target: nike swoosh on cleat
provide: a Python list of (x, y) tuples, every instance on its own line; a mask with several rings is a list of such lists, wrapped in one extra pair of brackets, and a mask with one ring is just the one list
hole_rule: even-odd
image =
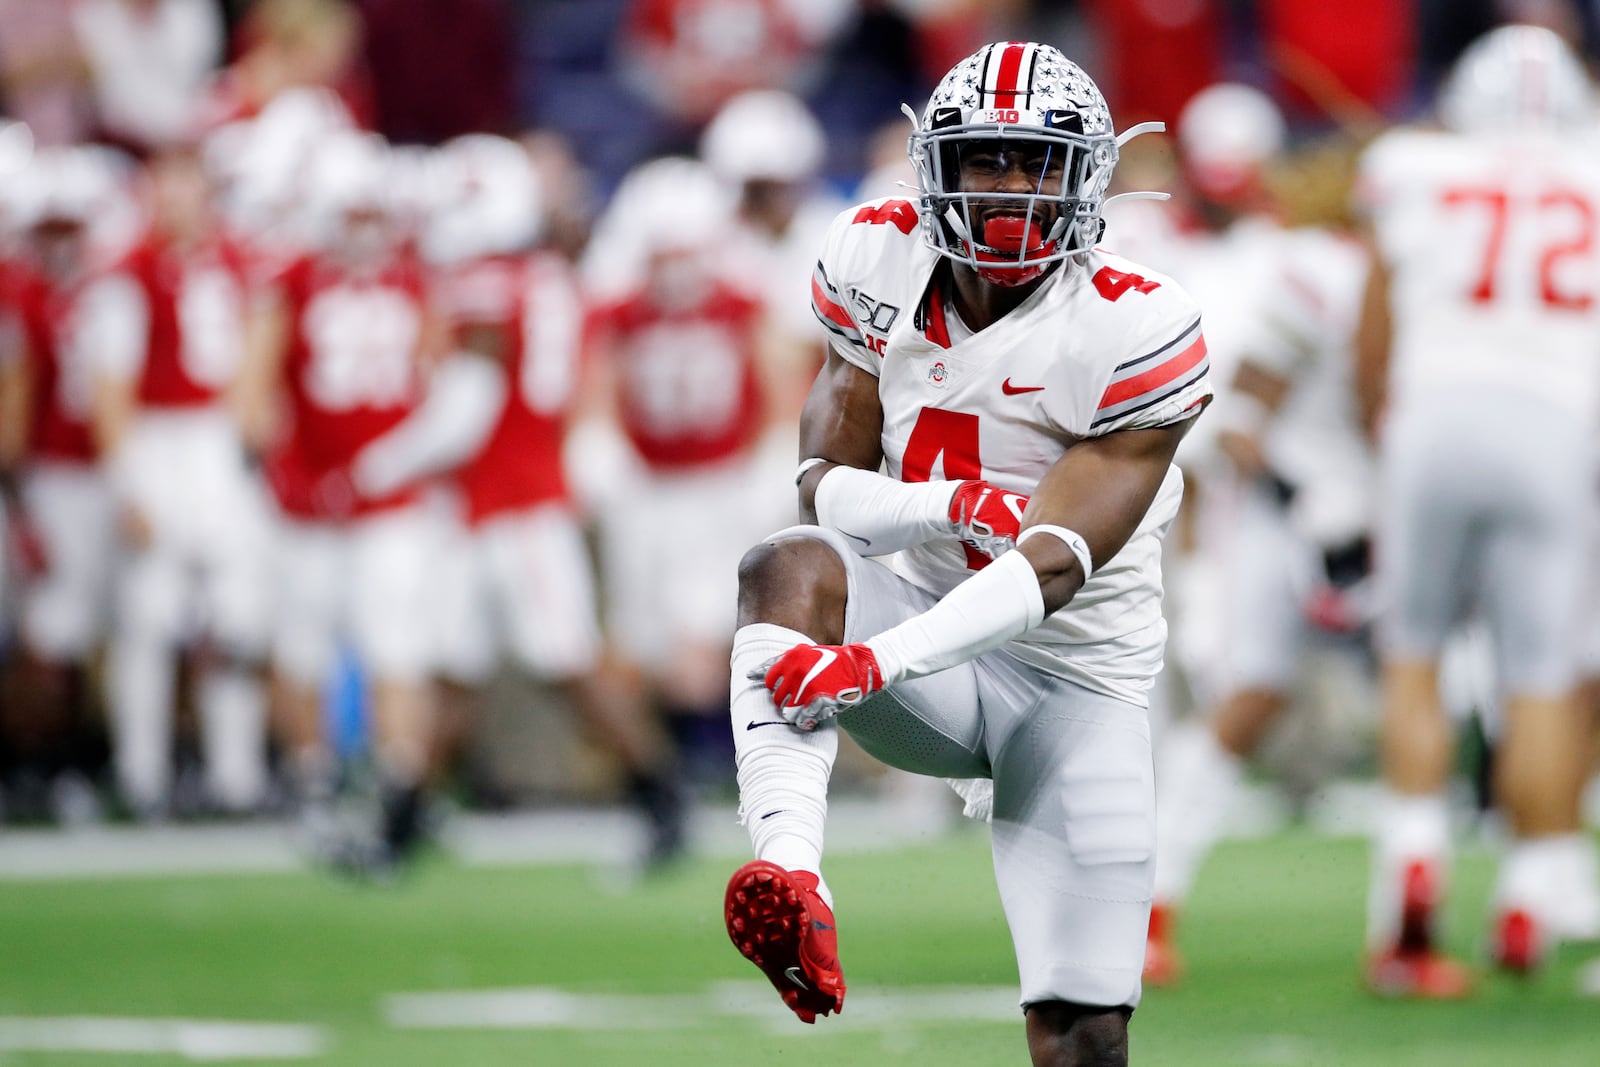
[(851, 539), (858, 542), (864, 547), (871, 547), (872, 542), (868, 539), (842, 530), (837, 531)]
[(804, 979), (802, 969), (797, 966), (792, 966), (784, 970), (785, 977), (799, 988), (807, 991), (810, 987)]
[(813, 920), (813, 928), (819, 930), (832, 930), (835, 928), (830, 925), (819, 920)]
[(752, 721), (747, 723), (746, 730), (749, 731), (763, 726), (780, 725), (788, 725), (782, 719), (777, 721)]
[(1017, 387), (1012, 385), (1009, 377), (1002, 382), (1002, 391), (1005, 395), (1012, 396), (1037, 391), (1041, 391), (1046, 388), (1042, 386), (1036, 387)]

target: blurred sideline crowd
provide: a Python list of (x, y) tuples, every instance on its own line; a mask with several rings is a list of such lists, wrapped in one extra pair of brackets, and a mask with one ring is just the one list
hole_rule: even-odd
[[(739, 555), (792, 517), (796, 419), (826, 342), (809, 305), (820, 235), (847, 204), (908, 194), (901, 101), (918, 107), (936, 76), (982, 41), (1015, 36), (1057, 41), (1105, 87), (1119, 128), (1163, 118), (1171, 135), (1119, 164), (1118, 188), (1171, 190), (1171, 202), (1125, 201), (1108, 212), (1107, 246), (1179, 279), (1201, 301), (1220, 400), (1183, 447), (1187, 510), (1166, 548), (1170, 663), (1152, 712), (1163, 729), (1157, 925), (1171, 923), (1253, 757), (1264, 757), (1299, 797), (1351, 766), (1370, 774), (1381, 692), (1369, 634), (1381, 605), (1371, 577), (1373, 533), (1384, 520), (1373, 443), (1384, 398), (1356, 357), (1371, 260), (1355, 191), (1362, 149), (1396, 120), (1419, 116), (1456, 51), (1497, 21), (1549, 24), (1585, 55), (1586, 6), (1558, 3), (1329, 5), (908, 0), (616, 0), (514, 4), (480, 0), (81, 0), (0, 8), (0, 510), (0, 822), (295, 812), (327, 859), (368, 870), (398, 862), (427, 834), (427, 795), (465, 777), (472, 799), (513, 792), (463, 770), (498, 676), (536, 677), (568, 709), (648, 828), (647, 862), (681, 850), (685, 797), (729, 779), (727, 668)], [(1443, 674), (1446, 703), (1483, 757), (1463, 761), (1487, 798), (1502, 686), (1492, 636), (1470, 623), (1451, 641)], [(1600, 935), (1600, 887), (1589, 846), (1559, 860), (1572, 935)], [(886, 778), (907, 805), (944, 810), (948, 796)], [(1600, 619), (1584, 619), (1589, 665), (1600, 676)], [(340, 725), (353, 706), (362, 740), (353, 746)]]

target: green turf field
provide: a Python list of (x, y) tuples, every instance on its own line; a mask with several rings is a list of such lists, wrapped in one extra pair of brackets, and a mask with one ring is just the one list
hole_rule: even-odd
[[(0, 1016), (173, 1017), (314, 1024), (326, 1038), (327, 1055), (297, 1062), (392, 1067), (807, 1065), (853, 1067), (1026, 1064), (1020, 1028), (1002, 994), (1014, 981), (1009, 943), (994, 893), (983, 834), (971, 828), (937, 846), (835, 860), (829, 874), (840, 905), (841, 948), (851, 991), (844, 1016), (809, 1029), (791, 1019), (727, 942), (718, 915), (727, 862), (699, 862), (622, 894), (603, 890), (580, 868), (467, 869), (436, 859), (400, 887), (362, 889), (307, 874), (0, 884)], [(1369, 998), (1356, 983), (1365, 857), (1361, 843), (1296, 835), (1225, 846), (1207, 868), (1181, 931), (1192, 974), (1183, 989), (1149, 993), (1133, 1024), (1133, 1062), (1145, 1065), (1378, 1065), (1394, 1067), (1600, 1064), (1600, 1002), (1577, 995), (1573, 978), (1586, 953), (1570, 950), (1530, 985), (1492, 978), (1474, 1001), (1454, 1005), (1382, 1003)], [(392, 1024), (390, 994), (529, 987), (565, 1021), (531, 1029), (401, 1029)], [(1485, 857), (1466, 857), (1459, 870), (1453, 944), (1473, 952), (1490, 869)], [(190, 1061), (175, 1055), (0, 1052), (0, 1065), (165, 1067)], [(989, 1011), (949, 1007), (947, 986), (1001, 987), (972, 994)]]

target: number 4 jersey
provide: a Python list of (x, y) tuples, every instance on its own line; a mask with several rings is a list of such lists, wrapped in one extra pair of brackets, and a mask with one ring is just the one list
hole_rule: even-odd
[[(813, 280), (813, 303), (840, 357), (878, 378), (883, 420), (882, 442), (888, 475), (906, 481), (983, 478), (1006, 490), (1031, 495), (1044, 474), (1077, 442), (1114, 431), (1172, 425), (1196, 414), (1211, 395), (1206, 350), (1196, 303), (1171, 280), (1101, 250), (1062, 265), (1015, 310), (978, 334), (967, 330), (955, 314), (940, 257), (922, 242), (916, 208), (905, 200), (886, 200), (851, 209), (834, 221)], [(1006, 649), (1035, 666), (1140, 705), (1161, 662), (1166, 628), (1161, 614), (1160, 539), (1177, 512), (1183, 481), (1174, 466), (1133, 537), (1114, 558), (1096, 562), (1095, 572), (1070, 604)], [(908, 549), (890, 561), (897, 573), (941, 596), (987, 561), (951, 536)]]

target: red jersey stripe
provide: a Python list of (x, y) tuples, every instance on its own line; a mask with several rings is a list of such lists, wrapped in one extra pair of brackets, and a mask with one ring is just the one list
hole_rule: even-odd
[(929, 311), (925, 336), (930, 340), (946, 349), (951, 348), (951, 343), (942, 294), (936, 282), (929, 292)]
[(836, 303), (830, 298), (817, 280), (813, 279), (812, 294), (814, 305), (819, 314), (848, 331), (859, 332), (859, 329), (844, 307)]
[(1205, 341), (1202, 335), (1180, 353), (1163, 363), (1134, 377), (1115, 383), (1108, 388), (1099, 405), (1100, 410), (1132, 399), (1168, 383), (1199, 364), (1208, 355)]

